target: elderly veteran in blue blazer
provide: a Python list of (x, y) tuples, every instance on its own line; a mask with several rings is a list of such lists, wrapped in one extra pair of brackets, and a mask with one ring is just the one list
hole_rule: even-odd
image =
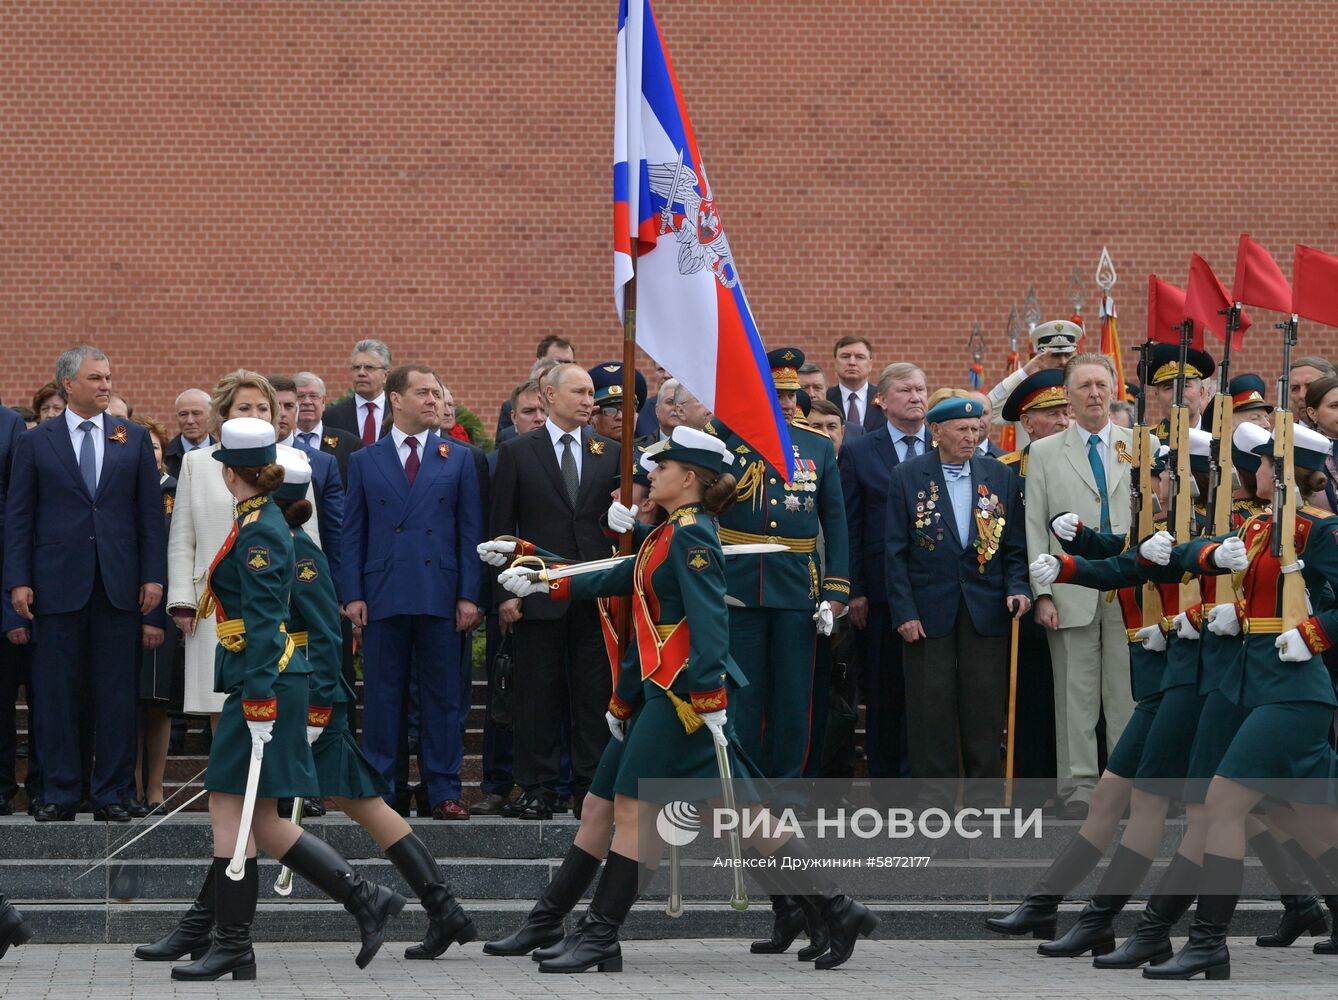
[(1021, 503), (1011, 469), (978, 453), (981, 407), (978, 399), (950, 398), (933, 407), (926, 416), (936, 446), (921, 456), (899, 464), (890, 475), (884, 567), (893, 622), (904, 642), (903, 663), (907, 701), (909, 755), (912, 778), (934, 780), (922, 797), (950, 805), (955, 795), (959, 753), (967, 777), (967, 802), (991, 795), (990, 782), (1002, 776), (999, 749), (1007, 695), (1010, 618), (1023, 616), (1031, 604)]

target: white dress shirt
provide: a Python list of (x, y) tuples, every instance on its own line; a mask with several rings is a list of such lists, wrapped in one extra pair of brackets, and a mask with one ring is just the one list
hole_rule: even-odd
[(839, 384), (841, 416), (843, 421), (847, 420), (851, 396), (855, 398), (857, 411), (859, 415), (858, 423), (862, 425), (867, 414), (867, 407), (869, 391), (869, 385), (867, 381), (863, 386), (853, 390), (842, 384)]
[(84, 430), (80, 429), (80, 424), (86, 419), (94, 423), (93, 439), (95, 458), (95, 483), (100, 482), (105, 450), (104, 414), (100, 413), (94, 416), (86, 418), (80, 416), (67, 407), (64, 413), (70, 435), (76, 461), (78, 465), (85, 434)]
[[(323, 421), (318, 421), (310, 431), (303, 431), (300, 427), (296, 428), (293, 435), (296, 440), (312, 450), (320, 450), (323, 437)], [(308, 439), (307, 435), (315, 435)]]
[(915, 456), (908, 456), (909, 445), (902, 439), (908, 435), (896, 427), (889, 421), (886, 425), (886, 430), (893, 442), (899, 462), (904, 462), (910, 457), (917, 457), (924, 454), (927, 449), (924, 439), (924, 425), (909, 435), (917, 440)]
[[(411, 451), (406, 442), (410, 436), (406, 434), (397, 427), (392, 425), (390, 433), (402, 466), (406, 464)], [(417, 452), (421, 464), (423, 459), (428, 431), (425, 430), (417, 434), (411, 436), (418, 441)]]
[(1076, 434), (1085, 454), (1090, 447), (1096, 447), (1105, 471), (1107, 484), (1111, 483), (1112, 479), (1111, 470), (1112, 444), (1112, 425), (1108, 420), (1104, 427), (1097, 433), (1100, 440), (1095, 446), (1088, 441), (1092, 433), (1084, 429), (1076, 423), (1070, 425), (1071, 430)]
[(368, 403), (375, 405), (374, 420), (377, 429), (376, 436), (380, 438), (380, 428), (386, 416), (386, 397), (384, 391), (372, 400), (367, 400), (355, 395), (357, 432), (360, 438), (368, 413)]
[(208, 435), (198, 444), (192, 443), (182, 435), (180, 435), (183, 456), (193, 450), (210, 446), (214, 443), (211, 437)]
[(578, 482), (581, 480), (583, 439), (580, 427), (570, 432), (564, 431), (549, 418), (546, 421), (545, 425), (555, 450), (555, 457), (560, 471), (562, 465), (564, 446), (560, 439), (563, 434), (570, 433), (573, 439), (571, 446), (571, 451), (576, 464)]

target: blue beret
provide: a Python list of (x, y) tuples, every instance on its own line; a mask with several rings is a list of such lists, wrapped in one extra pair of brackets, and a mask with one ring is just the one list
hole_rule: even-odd
[(984, 406), (979, 400), (972, 398), (949, 397), (933, 407), (926, 416), (926, 422), (931, 423), (939, 423), (955, 419), (980, 419), (984, 414)]

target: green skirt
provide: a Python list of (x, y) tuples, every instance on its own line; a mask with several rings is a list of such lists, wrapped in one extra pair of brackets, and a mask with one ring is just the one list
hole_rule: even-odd
[(1193, 804), (1203, 803), (1212, 777), (1216, 774), (1226, 752), (1250, 711), (1227, 698), (1222, 692), (1214, 687), (1205, 699), (1196, 728), (1186, 773), (1186, 783), (1181, 795), (1182, 801)]
[[(713, 737), (705, 725), (688, 735), (664, 692), (648, 683), (646, 698), (622, 746), (613, 785), (615, 795), (662, 803), (694, 796), (676, 793), (669, 786), (669, 779), (684, 779), (718, 784), (720, 776)], [(731, 746), (728, 751), (732, 774), (738, 781), (735, 787), (736, 800), (744, 801), (756, 798), (749, 781), (752, 775)], [(658, 779), (666, 782), (663, 786), (642, 788), (642, 779)], [(726, 729), (732, 743), (732, 724)]]
[(322, 734), (311, 747), (321, 797), (339, 797), (351, 799), (382, 797), (388, 793), (388, 786), (380, 772), (375, 769), (362, 753), (352, 734), (348, 719), (349, 703), (336, 703), (332, 708), (331, 720)]
[(1195, 732), (1204, 701), (1192, 678), (1187, 682), (1165, 690), (1153, 725), (1145, 742), (1135, 778), (1135, 787), (1149, 793), (1174, 799), (1181, 794)]
[[(273, 685), (278, 704), (278, 713), (271, 740), (265, 747), (258, 789), (258, 798), (316, 797), (318, 793), (316, 771), (306, 737), (309, 674), (281, 673)], [(244, 796), (251, 755), (251, 740), (242, 709), (243, 693), (238, 689), (228, 694), (213, 738), (205, 780), (207, 790)]]
[(610, 737), (601, 756), (587, 793), (611, 802), (615, 796), (615, 781), (622, 760), (627, 737), (629, 739), (632, 726), (638, 719), (644, 706), (644, 701), (636, 708), (627, 725), (624, 741)]
[(1327, 737), (1333, 717), (1333, 707), (1319, 702), (1282, 702), (1263, 705), (1252, 710), (1242, 723), (1217, 769), (1217, 774), (1253, 788), (1282, 801), (1332, 805), (1335, 757)]
[(1138, 702), (1115, 747), (1108, 756), (1107, 769), (1119, 777), (1131, 779), (1135, 777), (1147, 737), (1150, 732), (1162, 698), (1161, 692), (1156, 692)]

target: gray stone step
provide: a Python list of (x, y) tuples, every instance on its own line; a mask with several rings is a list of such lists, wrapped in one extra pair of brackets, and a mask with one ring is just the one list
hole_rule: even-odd
[[(23, 911), (33, 925), (36, 943), (140, 943), (155, 940), (169, 932), (184, 911), (181, 904), (140, 903), (116, 904), (24, 904)], [(758, 900), (742, 913), (723, 903), (688, 904), (686, 914), (675, 920), (665, 916), (662, 903), (639, 903), (632, 911), (622, 932), (624, 940), (729, 937), (744, 940), (763, 937), (770, 931), (771, 914), (766, 900)], [(1032, 951), (1036, 943), (1032, 938), (1004, 938), (987, 931), (983, 920), (1000, 909), (977, 904), (875, 904), (871, 907), (881, 920), (873, 936), (880, 939), (969, 939), (998, 941), (999, 947)], [(351, 917), (334, 903), (261, 901), (253, 928), (253, 938), (260, 943), (287, 941), (350, 941), (349, 968), (353, 970), (356, 930)], [(528, 901), (479, 901), (468, 905), (482, 941), (505, 935), (521, 924), (532, 903)], [(1275, 928), (1280, 909), (1275, 902), (1242, 902), (1232, 923), (1232, 936), (1252, 936)], [(426, 917), (412, 901), (390, 926), (385, 947), (400, 950), (405, 943), (420, 939), (426, 928)], [(1122, 938), (1133, 930), (1141, 906), (1131, 906), (1116, 922), (1116, 935)], [(1060, 930), (1071, 924), (1081, 906), (1067, 904), (1061, 909)], [(1309, 955), (1311, 938), (1293, 945), (1293, 951)], [(1184, 937), (1189, 917), (1176, 928), (1176, 937)], [(472, 951), (481, 947), (476, 942), (462, 947)]]

